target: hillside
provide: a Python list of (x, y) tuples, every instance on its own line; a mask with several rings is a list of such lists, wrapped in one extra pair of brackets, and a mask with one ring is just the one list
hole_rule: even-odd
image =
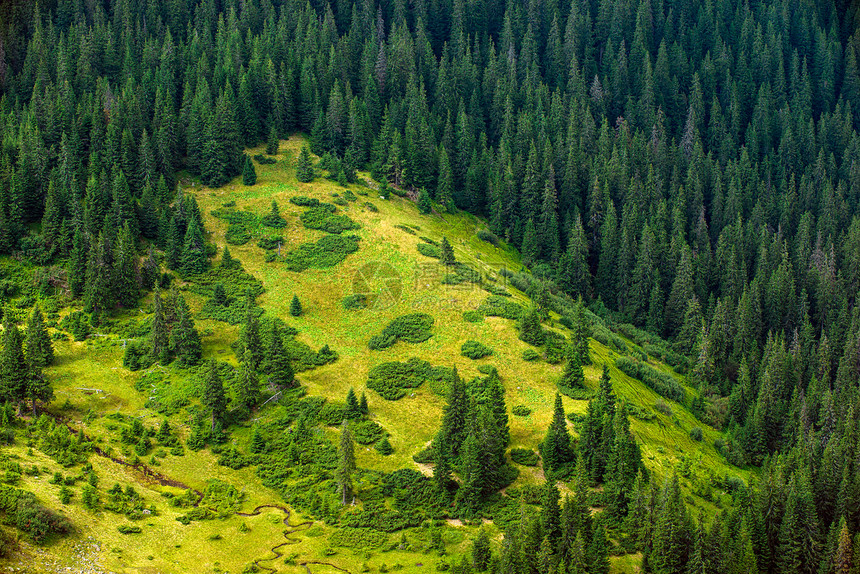
[[(419, 358), (435, 366), (454, 367), (466, 382), (482, 375), (481, 367), (495, 366), (503, 382), (510, 423), (510, 447), (537, 450), (553, 417), (553, 398), (565, 363), (551, 364), (542, 358), (524, 361), (523, 352), (539, 349), (519, 340), (516, 320), (481, 315), (477, 323), (464, 320), (464, 313), (480, 309), (492, 290), (509, 292), (509, 300), (528, 306), (529, 298), (510, 283), (502, 269), (521, 271), (520, 255), (502, 242), (497, 247), (476, 236), (487, 224), (471, 215), (434, 212), (423, 216), (413, 202), (395, 195), (383, 200), (374, 189), (360, 185), (341, 186), (320, 176), (310, 184), (295, 180), (295, 163), (302, 140), (296, 137), (282, 143), (274, 164), (256, 164), (257, 185), (243, 186), (239, 177), (219, 189), (206, 188), (185, 175), (179, 181), (196, 198), (210, 241), (221, 255), (229, 232), (224, 210), (266, 216), (275, 200), (287, 227), (280, 229), (246, 223), (252, 238), (243, 245), (228, 245), (232, 255), (262, 286), (258, 307), (298, 331), (295, 340), (316, 349), (328, 344), (338, 360), (296, 374), (305, 396), (341, 405), (350, 389), (366, 396), (371, 419), (385, 430), (394, 453), (384, 456), (371, 446), (356, 445), (357, 476), (355, 505), (363, 507), (385, 473), (408, 468), (430, 475), (433, 467), (413, 460), (440, 428), (446, 386), (429, 380), (397, 400), (386, 400), (367, 386), (369, 370), (381, 363)], [(22, 538), (20, 549), (2, 564), (46, 573), (67, 565), (78, 571), (143, 572), (241, 572), (254, 561), (282, 572), (380, 571), (400, 565), (405, 572), (421, 572), (469, 553), (478, 527), (450, 519), (388, 532), (327, 524), (325, 509), (312, 514), (286, 505), (280, 491), (263, 485), (253, 463), (236, 471), (218, 464), (218, 458), (235, 446), (241, 456), (251, 453), (254, 429), (284, 419), (300, 399), (293, 390), (254, 409), (249, 420), (232, 425), (228, 443), (195, 451), (188, 448), (204, 367), (182, 368), (176, 362), (133, 372), (123, 366), (124, 348), (145, 340), (154, 302), (150, 293), (139, 307), (117, 314), (105, 331), (78, 342), (60, 339), (62, 319), (76, 307), (58, 297), (41, 302), (54, 307), (55, 363), (44, 371), (55, 392), (48, 412), (91, 440), (99, 450), (82, 456), (76, 464), (61, 466), (43, 435), (19, 426), (16, 441), (2, 450), (7, 465), (18, 463), (23, 471), (14, 486), (35, 493), (40, 503), (69, 517), (75, 532), (39, 548)], [(604, 363), (608, 366), (615, 393), (638, 412), (629, 418), (645, 464), (658, 485), (678, 472), (690, 512), (709, 516), (733, 503), (726, 489), (732, 476), (748, 482), (752, 474), (728, 464), (713, 446), (722, 434), (695, 419), (685, 406), (665, 399), (615, 367), (618, 356), (636, 357), (687, 385), (685, 379), (630, 340), (614, 335), (626, 348), (622, 354), (591, 337), (588, 342), (592, 364), (584, 368), (586, 387), (595, 392)], [(330, 268), (290, 271), (290, 251), (330, 234), (303, 226), (300, 216), (308, 210), (290, 201), (298, 196), (338, 204), (337, 212), (357, 222), (358, 249)], [(241, 326), (204, 318), (211, 288), (205, 275), (177, 283), (190, 307), (202, 341), (203, 358), (240, 366), (231, 343), (239, 338)], [(398, 316), (423, 312), (433, 317), (432, 336), (422, 343), (398, 342), (384, 350), (370, 350), (367, 342)], [(457, 259), (480, 271), (482, 282), (444, 286), (437, 260), (418, 253), (418, 245), (436, 245), (446, 237)], [(138, 453), (120, 432), (136, 419), (155, 433), (166, 417), (179, 441), (181, 455), (157, 445)], [(176, 518), (192, 515), (189, 506), (178, 501), (186, 488), (211, 496), (206, 486), (213, 478), (233, 487), (225, 500), (211, 494), (216, 517), (184, 524)], [(130, 487), (143, 499), (137, 509), (153, 509), (132, 519), (104, 507), (115, 482), (125, 491)], [(525, 498), (545, 481), (541, 468), (514, 464), (520, 474), (507, 490)], [(89, 464), (94, 472), (103, 507), (92, 511), (81, 503)], [(60, 503), (54, 473), (80, 477), (67, 504)], [(474, 361), (461, 355), (461, 345), (468, 339), (492, 347), (492, 355)], [(9, 260), (6, 274), (23, 284), (35, 269)], [(343, 300), (359, 292), (371, 296), (369, 308), (346, 310)], [(634, 554), (612, 557), (613, 571), (632, 571), (638, 559)], [(338, 445), (338, 420), (316, 427), (323, 440)], [(563, 397), (564, 411), (581, 417), (586, 410), (587, 401)], [(544, 326), (571, 338), (571, 333), (554, 311)], [(256, 244), (261, 237), (283, 236), (279, 246), (267, 251)], [(302, 315), (293, 318), (290, 307), (294, 295), (301, 301)], [(497, 552), (502, 531), (487, 521)], [(141, 533), (120, 534), (120, 525), (140, 526)], [(704, 429), (701, 442), (690, 438), (693, 427)], [(531, 412), (518, 417), (510, 410), (521, 405)], [(571, 481), (559, 481), (562, 494), (571, 492)]]

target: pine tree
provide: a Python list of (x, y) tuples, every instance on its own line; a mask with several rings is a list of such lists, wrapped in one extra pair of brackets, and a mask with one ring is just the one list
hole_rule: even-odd
[(345, 417), (349, 420), (357, 419), (361, 418), (361, 412), (359, 407), (358, 400), (352, 387), (351, 386), (346, 396), (346, 402)]
[(86, 233), (78, 226), (74, 231), (72, 250), (70, 254), (68, 265), (69, 289), (73, 297), (79, 297), (84, 294), (84, 289), (87, 277), (86, 270), (88, 255), (90, 248), (88, 237)]
[(549, 541), (551, 550), (554, 554), (557, 547), (558, 548), (562, 536), (561, 525), (561, 509), (559, 505), (560, 494), (555, 482), (550, 473), (546, 478), (543, 490), (540, 519), (541, 523), (541, 531), (545, 538)]
[[(290, 359), (284, 348), (281, 332), (276, 323), (273, 322), (269, 346), (266, 355), (266, 362), (269, 379), (270, 384), (281, 390), (289, 388), (293, 386), (295, 376)], [(249, 365), (253, 365), (254, 359), (254, 353), (250, 347), (246, 347), (244, 356)]]
[(296, 177), (299, 182), (306, 183), (311, 183), (314, 179), (314, 170), (309, 150), (307, 146), (303, 145), (298, 156), (296, 170)]
[(366, 396), (364, 392), (362, 392), (359, 403), (359, 411), (363, 417), (369, 415), (369, 409), (367, 400)]
[(227, 400), (220, 375), (218, 371), (218, 365), (215, 360), (211, 360), (207, 366), (201, 402), (211, 411), (211, 430), (214, 431), (216, 427), (216, 423), (223, 420), (226, 410)]
[(250, 411), (256, 406), (260, 399), (260, 384), (255, 371), (250, 367), (250, 356), (244, 357), (239, 371), (236, 389), (237, 401)]
[(264, 352), (261, 340), (259, 318), (252, 293), (248, 293), (246, 298), (244, 323), (240, 332), (237, 353), (245, 357), (245, 351), (250, 351), (250, 364), (253, 370), (259, 370), (264, 357)]
[(529, 219), (526, 223), (522, 242), (521, 251), (524, 264), (530, 266), (538, 262), (541, 252), (538, 232), (532, 219)]
[(483, 572), (488, 569), (491, 557), (490, 543), (489, 538), (485, 529), (481, 527), (472, 543), (472, 548), (471, 552), (473, 565), (476, 571)]
[(438, 184), (436, 190), (436, 200), (441, 205), (449, 212), (453, 213), (455, 210), (453, 199), (454, 189), (454, 183), (449, 156), (444, 146), (439, 155), (439, 173)]
[(591, 542), (588, 547), (587, 558), (589, 566), (588, 571), (589, 574), (608, 574), (610, 570), (609, 557), (608, 559), (609, 550), (609, 546), (602, 523), (598, 521), (595, 527)]
[(153, 290), (159, 279), (160, 271), (158, 262), (156, 258), (155, 251), (151, 244), (148, 250), (147, 257), (141, 269), (141, 286), (146, 290)]
[(335, 473), (335, 477), (341, 499), (342, 505), (347, 505), (352, 498), (353, 492), (352, 475), (356, 468), (354, 453), (354, 447), (352, 435), (348, 422), (344, 420), (341, 426), (341, 432), (340, 445), (338, 451), (338, 463)]
[(266, 150), (266, 155), (277, 155), (279, 152), (279, 145), (280, 141), (277, 127), (273, 121), (271, 123), (267, 139)]
[(537, 307), (532, 306), (529, 310), (525, 311), (519, 322), (519, 338), (530, 345), (539, 346), (543, 344), (545, 336), (542, 329)]
[(180, 365), (196, 365), (202, 357), (202, 348), (199, 335), (196, 329), (186, 302), (183, 297), (179, 296), (175, 310), (176, 316), (176, 323), (170, 332), (169, 347), (174, 357), (179, 361)]
[(836, 551), (833, 557), (833, 563), (832, 570), (833, 574), (851, 574), (852, 564), (851, 565), (852, 555), (852, 540), (844, 515), (840, 519), (838, 529), (839, 533)]
[(114, 257), (116, 264), (115, 270), (116, 292), (116, 301), (125, 308), (131, 308), (136, 306), (139, 296), (139, 277), (138, 260), (134, 241), (127, 221), (120, 232)]
[(291, 301), (290, 308), (290, 314), (294, 317), (298, 317), (302, 315), (303, 311), (302, 306), (297, 296), (298, 295), (294, 295)]
[(46, 326), (44, 320), (42, 313), (38, 305), (35, 305), (31, 313), (27, 324), (24, 345), (25, 354), (29, 365), (38, 369), (41, 369), (52, 364), (54, 357), (54, 351), (52, 342)]
[(260, 454), (266, 451), (266, 444), (265, 439), (261, 431), (259, 426), (255, 425), (253, 428), (249, 449), (252, 453), (256, 454)]
[(567, 429), (567, 425), (561, 395), (556, 394), (553, 419), (549, 427), (545, 438), (541, 445), (541, 450), (545, 471), (548, 475), (553, 471), (561, 469), (566, 465), (574, 460), (574, 454), (570, 446), (570, 436)]
[(571, 353), (571, 356), (566, 364), (565, 369), (559, 384), (560, 388), (564, 391), (571, 391), (569, 390), (584, 388), (584, 375), (583, 370), (578, 353)]
[(257, 180), (257, 176), (255, 168), (251, 159), (249, 156), (245, 155), (243, 168), (242, 175), (242, 181), (243, 185), (248, 186), (252, 186), (256, 184)]
[(189, 222), (185, 237), (181, 254), (181, 265), (180, 269), (183, 274), (187, 276), (202, 273), (208, 269), (209, 263), (203, 238), (203, 234), (195, 218), (191, 218)]
[(27, 387), (29, 371), (25, 358), (23, 344), (23, 339), (17, 325), (11, 322), (7, 313), (4, 321), (2, 337), (2, 354), (0, 354), (0, 395), (4, 400), (14, 404), (18, 403), (18, 411), (20, 415), (22, 405), (27, 395)]
[(151, 360), (155, 362), (165, 363), (169, 361), (170, 344), (168, 328), (164, 314), (163, 303), (160, 293), (156, 291), (153, 304), (153, 317), (150, 329), (149, 348), (149, 355)]
[(421, 188), (419, 192), (418, 197), (417, 205), (420, 213), (425, 215), (431, 213), (432, 209), (432, 202), (429, 194), (425, 188)]

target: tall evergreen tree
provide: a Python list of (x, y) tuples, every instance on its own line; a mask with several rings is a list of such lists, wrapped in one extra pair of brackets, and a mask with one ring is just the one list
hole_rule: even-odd
[(215, 360), (211, 360), (207, 366), (203, 391), (201, 397), (201, 402), (211, 411), (211, 431), (215, 430), (217, 422), (223, 421), (226, 410), (227, 400), (220, 375), (218, 371), (218, 365)]
[(354, 445), (351, 431), (348, 423), (345, 419), (341, 426), (341, 430), (340, 445), (338, 451), (338, 464), (335, 472), (335, 476), (342, 505), (346, 505), (350, 503), (353, 495), (353, 489), (352, 476), (356, 468), (354, 452)]
[(25, 355), (31, 368), (41, 369), (51, 364), (54, 359), (54, 350), (51, 338), (48, 332), (40, 307), (35, 305), (31, 313), (27, 324), (24, 345)]

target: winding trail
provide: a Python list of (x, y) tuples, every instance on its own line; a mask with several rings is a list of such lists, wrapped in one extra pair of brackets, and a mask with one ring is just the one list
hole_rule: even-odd
[[(285, 514), (282, 523), (287, 527), (283, 533), (285, 541), (272, 547), (270, 551), (273, 555), (272, 557), (262, 558), (252, 561), (260, 569), (270, 572), (275, 573), (279, 570), (271, 566), (265, 566), (260, 562), (270, 562), (283, 556), (284, 554), (281, 550), (283, 547), (300, 543), (300, 539), (290, 536), (308, 528), (314, 523), (310, 520), (293, 525), (289, 524), (290, 514), (290, 510), (285, 506), (278, 504), (264, 504), (256, 507), (250, 512), (236, 512), (237, 516), (251, 517), (260, 515), (262, 509), (273, 508), (271, 509), (279, 510)], [(320, 561), (309, 560), (297, 562), (299, 565), (304, 567), (307, 572), (311, 574), (311, 570), (309, 565), (325, 565), (347, 574), (352, 574), (347, 570), (339, 567), (333, 564)]]

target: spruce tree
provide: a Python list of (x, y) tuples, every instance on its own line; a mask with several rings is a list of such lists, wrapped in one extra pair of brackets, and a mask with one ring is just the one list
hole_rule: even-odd
[(357, 419), (361, 418), (361, 413), (357, 398), (355, 394), (354, 390), (351, 386), (346, 396), (346, 402), (345, 417), (349, 420)]
[(363, 417), (369, 415), (369, 409), (366, 394), (362, 392), (359, 403), (359, 411)]
[(153, 317), (150, 329), (149, 346), (149, 355), (151, 360), (155, 362), (165, 363), (169, 362), (170, 345), (168, 328), (165, 317), (162, 298), (159, 292), (155, 292), (153, 306)]
[(562, 468), (574, 460), (574, 454), (570, 446), (570, 436), (567, 429), (567, 425), (561, 396), (556, 392), (553, 419), (548, 429), (544, 441), (540, 444), (544, 465), (545, 473), (549, 474)]
[(338, 463), (335, 472), (335, 477), (342, 505), (346, 505), (352, 500), (353, 490), (352, 475), (356, 468), (354, 453), (354, 445), (351, 431), (348, 423), (345, 419), (341, 426), (341, 432), (340, 445), (338, 451)]
[(185, 237), (181, 254), (180, 269), (183, 274), (187, 276), (193, 275), (205, 272), (208, 268), (209, 262), (207, 255), (202, 232), (195, 218), (191, 218), (189, 222)]
[(571, 390), (584, 388), (584, 374), (578, 353), (572, 353), (567, 363), (559, 385), (564, 390)]
[(183, 297), (179, 296), (177, 300), (176, 314), (177, 320), (170, 333), (169, 346), (172, 354), (182, 366), (195, 365), (200, 361), (202, 354), (202, 348), (199, 335), (196, 329), (188, 307)]
[(256, 372), (250, 367), (250, 357), (246, 355), (243, 359), (238, 375), (238, 379), (236, 389), (237, 401), (249, 411), (255, 407), (260, 399), (260, 384)]
[[(284, 348), (281, 332), (276, 323), (273, 323), (269, 346), (266, 355), (266, 361), (270, 384), (281, 390), (289, 388), (294, 385), (294, 373), (289, 356)], [(246, 349), (246, 359), (253, 363), (253, 353), (250, 349)]]
[(418, 195), (417, 205), (420, 213), (423, 214), (430, 214), (432, 210), (432, 202), (429, 194), (425, 188), (421, 188)]
[(114, 257), (116, 264), (115, 272), (116, 290), (116, 301), (125, 308), (131, 308), (137, 305), (139, 294), (139, 278), (138, 259), (134, 240), (127, 222), (123, 226), (118, 238)]
[(77, 298), (83, 295), (87, 277), (86, 271), (88, 255), (90, 248), (88, 235), (78, 226), (74, 232), (72, 248), (68, 264), (68, 285), (72, 296)]
[(23, 339), (17, 326), (10, 319), (8, 314), (6, 314), (3, 327), (2, 340), (2, 354), (0, 354), (0, 395), (4, 400), (17, 405), (19, 414), (27, 394), (27, 386), (29, 374), (29, 368), (24, 354)]
[(291, 301), (290, 308), (290, 314), (294, 317), (298, 317), (302, 315), (303, 311), (302, 306), (297, 296), (298, 295), (294, 295)]
[(54, 358), (54, 351), (52, 342), (46, 326), (44, 320), (42, 313), (38, 305), (35, 305), (31, 313), (27, 324), (24, 344), (25, 354), (29, 365), (38, 369), (46, 367), (52, 363)]
[(249, 292), (246, 296), (245, 311), (245, 318), (240, 334), (237, 353), (244, 355), (246, 351), (250, 351), (250, 364), (253, 370), (259, 370), (264, 358), (264, 351), (261, 339), (259, 319), (253, 295)]
[(220, 375), (218, 371), (218, 365), (215, 360), (211, 360), (207, 365), (201, 402), (211, 411), (211, 430), (214, 431), (216, 427), (216, 422), (223, 421), (226, 410), (227, 400)]
[(525, 228), (522, 241), (521, 250), (524, 265), (530, 266), (538, 262), (541, 253), (540, 248), (540, 240), (538, 232), (532, 219), (528, 219)]
[(296, 168), (296, 177), (299, 182), (306, 183), (311, 183), (314, 179), (314, 170), (310, 152), (307, 146), (303, 145), (298, 156)]
[(249, 156), (245, 155), (244, 158), (244, 163), (242, 173), (242, 181), (243, 185), (248, 186), (252, 186), (256, 184), (257, 180), (257, 176), (255, 168), (251, 159)]
[(269, 129), (266, 147), (266, 155), (277, 155), (279, 152), (279, 136), (277, 127), (274, 122), (271, 122), (270, 129)]
[(545, 338), (541, 324), (537, 307), (533, 306), (524, 312), (519, 322), (519, 338), (523, 341), (534, 346), (539, 346), (543, 344)]
[(155, 251), (151, 244), (148, 250), (147, 257), (141, 269), (141, 287), (146, 290), (152, 290), (156, 285), (160, 277), (160, 271), (158, 262), (156, 258)]
[(604, 527), (602, 523), (598, 521), (595, 527), (593, 535), (587, 551), (587, 558), (589, 566), (588, 571), (589, 574), (609, 574), (610, 569), (609, 556), (609, 544), (607, 540)]
[(471, 552), (473, 565), (476, 571), (483, 572), (488, 569), (491, 557), (490, 542), (489, 537), (485, 529), (481, 527), (472, 543), (472, 548)]

